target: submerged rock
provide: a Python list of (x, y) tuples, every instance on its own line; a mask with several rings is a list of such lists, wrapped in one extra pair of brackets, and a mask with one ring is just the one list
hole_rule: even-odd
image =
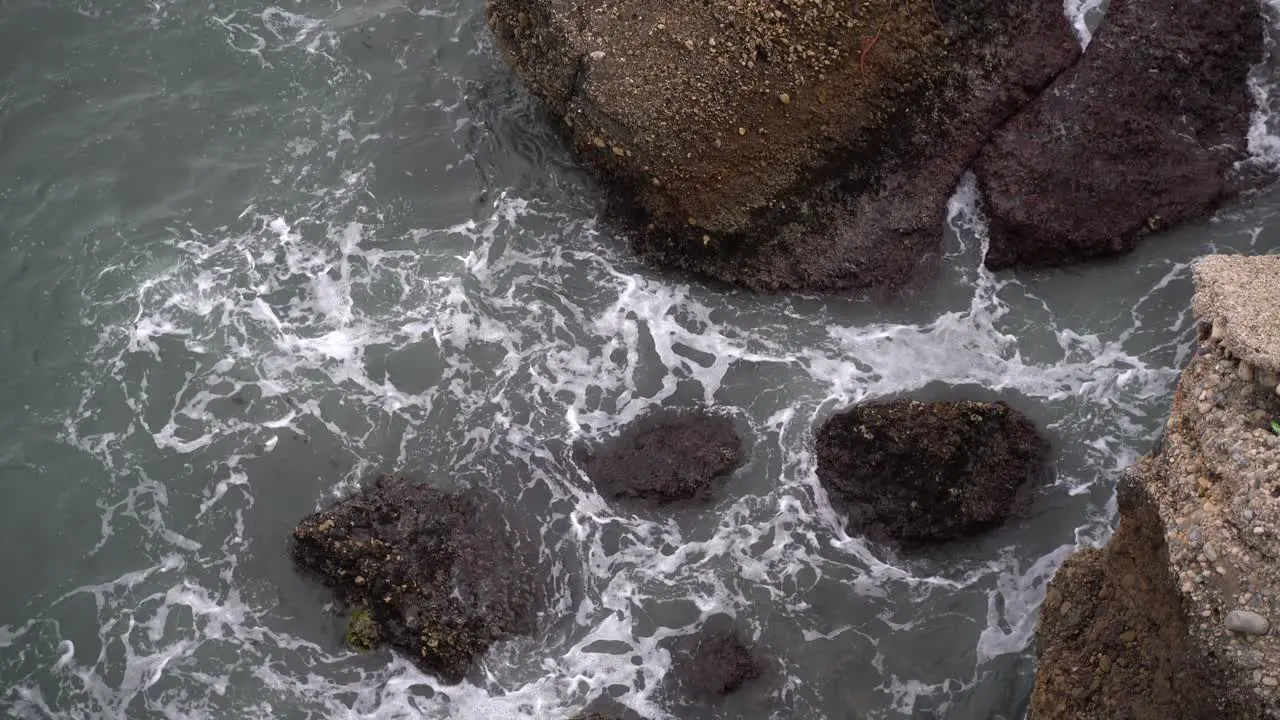
[(1193, 0), (1111, 0), (1102, 24), (1080, 61), (995, 134), (975, 165), (991, 230), (986, 264), (991, 268), (1061, 265), (1092, 257), (1130, 251), (1144, 235), (1204, 216), (1249, 183), (1235, 174), (1234, 164), (1247, 157), (1247, 137), (1253, 103), (1246, 81), (1252, 66), (1263, 59), (1264, 24), (1257, 0), (1226, 0), (1210, 3)]
[(688, 700), (701, 703), (715, 700), (738, 691), (750, 681), (761, 678), (765, 671), (764, 663), (754, 650), (746, 644), (727, 616), (714, 616), (698, 634), (681, 638), (672, 647), (673, 661), (671, 673), (678, 691)]
[(1001, 523), (1013, 507), (1019, 487), (1045, 473), (1049, 448), (1029, 419), (1003, 402), (924, 402), (909, 400), (862, 403), (829, 418), (817, 433), (817, 473), (834, 506), (847, 512), (850, 532), (911, 543), (937, 542), (974, 534)]
[(636, 421), (602, 448), (578, 448), (576, 461), (605, 497), (627, 497), (639, 498), (661, 504), (681, 500), (709, 500), (715, 491), (744, 460), (743, 442), (731, 418), (703, 410), (689, 411), (661, 411), (650, 414)]
[(394, 475), (380, 475), (369, 486), (300, 521), (293, 533), (293, 558), (297, 566), (316, 575), (347, 606), (353, 608), (349, 637), (357, 647), (379, 641), (401, 651), (424, 670), (452, 683), (460, 682), (476, 660), (495, 641), (532, 630), (533, 596), (525, 562), (519, 557), (511, 533), (497, 508), (475, 495), (447, 493)]
[(829, 289), (898, 284), (940, 244), (946, 200), (986, 138), (1080, 54), (1058, 0), (915, 2), (876, 0), (840, 3), (791, 0), (624, 0), (590, 4), (577, 0), (489, 0), (487, 18), (510, 66), (563, 124), (577, 152), (614, 189), (620, 216), (631, 220), (633, 248), (656, 264), (690, 270), (757, 289)]

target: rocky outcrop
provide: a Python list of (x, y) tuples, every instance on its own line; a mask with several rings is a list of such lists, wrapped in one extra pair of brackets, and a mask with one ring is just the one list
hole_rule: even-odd
[(367, 647), (379, 641), (398, 650), (424, 670), (452, 683), (459, 682), (495, 640), (531, 631), (534, 603), (527, 563), (521, 559), (510, 530), (497, 507), (476, 495), (447, 493), (394, 475), (383, 475), (358, 492), (300, 521), (293, 533), (293, 557), (297, 566), (313, 574), (334, 591), (341, 603), (352, 609), (356, 644)]
[(1280, 356), (1272, 353), (1280, 323), (1265, 305), (1280, 267), (1280, 256), (1257, 258), (1214, 256), (1197, 261), (1195, 309), (1201, 320), (1197, 353), (1182, 372), (1160, 447), (1128, 472), (1120, 487), (1120, 526), (1105, 548), (1085, 550), (1071, 557), (1049, 585), (1037, 633), (1038, 667), (1031, 718), (1160, 718), (1164, 720), (1211, 718), (1280, 718), (1280, 638), (1273, 627), (1280, 618), (1280, 437), (1271, 426), (1280, 414), (1273, 373)]
[(817, 475), (836, 508), (847, 513), (849, 532), (911, 544), (942, 541), (974, 534), (1001, 523), (1013, 508), (1019, 489), (1028, 481), (1045, 475), (1049, 448), (1029, 419), (1003, 402), (927, 402), (900, 400), (859, 404), (828, 419), (817, 432)]
[(617, 437), (598, 448), (579, 447), (575, 459), (603, 496), (613, 498), (639, 498), (659, 505), (684, 500), (706, 501), (712, 498), (717, 490), (744, 461), (743, 442), (731, 418), (704, 410), (653, 412), (632, 423)]
[(579, 155), (614, 188), (620, 216), (633, 220), (633, 246), (640, 254), (661, 265), (686, 269), (757, 289), (832, 289), (901, 283), (939, 245), (946, 202), (960, 176), (990, 134), (1075, 60), (1079, 53), (1058, 0), (915, 2), (882, 0), (842, 3), (819, 0), (624, 0), (589, 4), (578, 0), (488, 0), (487, 18), (512, 68), (564, 125)]
[(1198, 0), (1111, 0), (1105, 19), (1081, 60), (997, 133), (975, 164), (990, 228), (990, 248), (985, 261), (990, 268), (1062, 265), (1092, 257), (1129, 252), (1143, 236), (1185, 221), (1206, 216), (1226, 199), (1259, 179), (1237, 176), (1233, 166), (1247, 156), (1247, 136), (1253, 103), (1245, 81), (1252, 65), (1263, 58), (1263, 24), (1258, 0), (1225, 0), (1208, 4)]

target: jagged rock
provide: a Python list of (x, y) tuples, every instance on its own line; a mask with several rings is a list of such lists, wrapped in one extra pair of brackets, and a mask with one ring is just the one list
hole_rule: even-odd
[(1220, 661), (1192, 639), (1187, 617), (1169, 571), (1163, 524), (1143, 478), (1155, 469), (1150, 460), (1134, 469), (1120, 484), (1121, 524), (1105, 549), (1088, 549), (1073, 555), (1050, 582), (1040, 613), (1036, 647), (1039, 660), (1029, 720), (1111, 720), (1119, 718), (1162, 720), (1242, 719), (1266, 717), (1256, 705), (1240, 699), (1233, 677)]
[(633, 248), (656, 264), (694, 271), (757, 289), (828, 289), (900, 284), (940, 243), (946, 200), (987, 136), (1075, 60), (1080, 50), (1065, 21), (1060, 0), (953, 0), (949, 2), (750, 0), (623, 0), (591, 4), (578, 0), (488, 0), (487, 17), (508, 62), (565, 128), (578, 154), (615, 190), (617, 216), (631, 220)]
[(660, 504), (681, 500), (708, 500), (735, 469), (743, 463), (743, 443), (731, 418), (703, 410), (688, 411), (662, 411), (651, 413), (634, 422), (619, 435), (600, 448), (578, 447), (576, 460), (604, 497), (637, 497)]
[(300, 521), (293, 532), (292, 552), (295, 563), (333, 589), (339, 600), (377, 627), (363, 626), (358, 639), (363, 642), (375, 638), (403, 653), (425, 671), (452, 683), (460, 682), (476, 660), (495, 641), (531, 630), (535, 602), (527, 567), (498, 508), (479, 495), (447, 493), (396, 475), (381, 475), (361, 490)]
[(817, 434), (818, 476), (836, 508), (847, 512), (850, 532), (911, 543), (935, 542), (971, 535), (1001, 523), (1012, 509), (1019, 487), (1045, 473), (1049, 448), (1029, 419), (1003, 402), (960, 401), (927, 403), (911, 400), (861, 403), (826, 420)]
[[(1038, 668), (1030, 720), (1100, 720), (1123, 717), (1175, 720), (1280, 718), (1280, 637), (1243, 632), (1268, 630), (1267, 618), (1280, 615), (1280, 441), (1268, 424), (1280, 415), (1280, 400), (1269, 390), (1241, 378), (1226, 346), (1227, 332), (1210, 329), (1249, 306), (1257, 289), (1248, 262), (1225, 262), (1209, 272), (1197, 271), (1195, 311), (1201, 318), (1200, 346), (1181, 373), (1160, 446), (1127, 472), (1119, 486), (1120, 526), (1104, 548), (1086, 550), (1071, 556), (1049, 585), (1037, 632)], [(1111, 672), (1098, 672), (1097, 657), (1109, 657)], [(1263, 332), (1280, 333), (1279, 320)]]
[(1253, 104), (1246, 81), (1252, 66), (1263, 59), (1264, 24), (1257, 0), (1226, 0), (1210, 3), (1193, 0), (1111, 0), (1104, 19), (1081, 60), (995, 134), (975, 165), (990, 226), (990, 248), (985, 261), (990, 268), (1060, 265), (1096, 256), (1129, 252), (1144, 235), (1208, 214), (1227, 198), (1262, 178), (1236, 175), (1234, 165), (1247, 156), (1247, 137)]

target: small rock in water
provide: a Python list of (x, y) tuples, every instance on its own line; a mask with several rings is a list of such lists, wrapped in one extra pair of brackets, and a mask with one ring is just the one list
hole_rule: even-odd
[(1267, 633), (1269, 628), (1269, 621), (1264, 617), (1252, 611), (1236, 609), (1229, 612), (1225, 619), (1225, 625), (1230, 630), (1250, 635), (1262, 635)]

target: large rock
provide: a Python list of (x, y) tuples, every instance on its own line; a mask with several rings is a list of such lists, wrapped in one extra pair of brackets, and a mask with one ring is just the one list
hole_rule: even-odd
[(619, 435), (600, 447), (579, 447), (575, 459), (603, 496), (614, 498), (639, 498), (659, 505), (682, 500), (710, 500), (721, 485), (744, 461), (743, 442), (731, 418), (703, 410), (653, 412), (632, 423)]
[(1234, 176), (1233, 165), (1247, 156), (1247, 136), (1253, 104), (1246, 81), (1251, 66), (1263, 59), (1263, 21), (1258, 0), (1111, 0), (1105, 19), (1080, 61), (999, 131), (981, 155), (976, 168), (989, 220), (991, 240), (986, 262), (990, 268), (1060, 265), (1092, 257), (1127, 252), (1146, 234), (1205, 215), (1253, 180)]
[(621, 216), (633, 220), (633, 247), (659, 265), (684, 268), (757, 289), (868, 287), (901, 283), (940, 242), (946, 200), (987, 137), (1077, 58), (1080, 51), (1064, 19), (1061, 0), (952, 0), (945, 2), (790, 0), (615, 0), (488, 0), (487, 15), (501, 48), (528, 88), (561, 120), (579, 154), (615, 189)]
[(1181, 374), (1160, 447), (1128, 472), (1119, 487), (1120, 526), (1104, 548), (1085, 550), (1071, 557), (1050, 584), (1037, 633), (1039, 661), (1031, 719), (1098, 720), (1120, 717), (1172, 720), (1280, 718), (1280, 638), (1272, 630), (1280, 618), (1280, 440), (1270, 426), (1280, 415), (1274, 376), (1243, 369), (1231, 350), (1247, 348), (1259, 368), (1280, 362), (1264, 342), (1247, 341), (1280, 335), (1280, 318), (1231, 336), (1213, 329), (1244, 320), (1279, 258), (1213, 258), (1197, 261), (1195, 310), (1202, 320), (1197, 351)]
[(357, 493), (301, 520), (293, 532), (293, 558), (298, 566), (318, 576), (357, 617), (371, 619), (376, 629), (360, 631), (361, 645), (373, 637), (402, 652), (424, 670), (452, 683), (461, 682), (475, 661), (494, 641), (531, 630), (534, 606), (527, 564), (521, 560), (507, 524), (494, 504), (475, 495), (447, 493), (394, 475), (383, 475)]
[(1169, 573), (1163, 525), (1141, 477), (1153, 470), (1149, 462), (1134, 469), (1120, 487), (1121, 524), (1105, 550), (1089, 549), (1073, 555), (1052, 580), (1046, 592), (1037, 633), (1038, 666), (1029, 720), (1112, 720), (1116, 718), (1163, 720), (1241, 719), (1266, 717), (1259, 706), (1240, 699), (1238, 682), (1221, 661), (1193, 640), (1182, 601)]
[(832, 417), (820, 427), (817, 437), (817, 474), (836, 508), (847, 512), (849, 531), (910, 544), (941, 541), (971, 535), (1001, 523), (1013, 507), (1018, 490), (1027, 482), (1045, 475), (1049, 448), (1031, 421), (1005, 403), (968, 401), (927, 403), (913, 400), (862, 403)]

